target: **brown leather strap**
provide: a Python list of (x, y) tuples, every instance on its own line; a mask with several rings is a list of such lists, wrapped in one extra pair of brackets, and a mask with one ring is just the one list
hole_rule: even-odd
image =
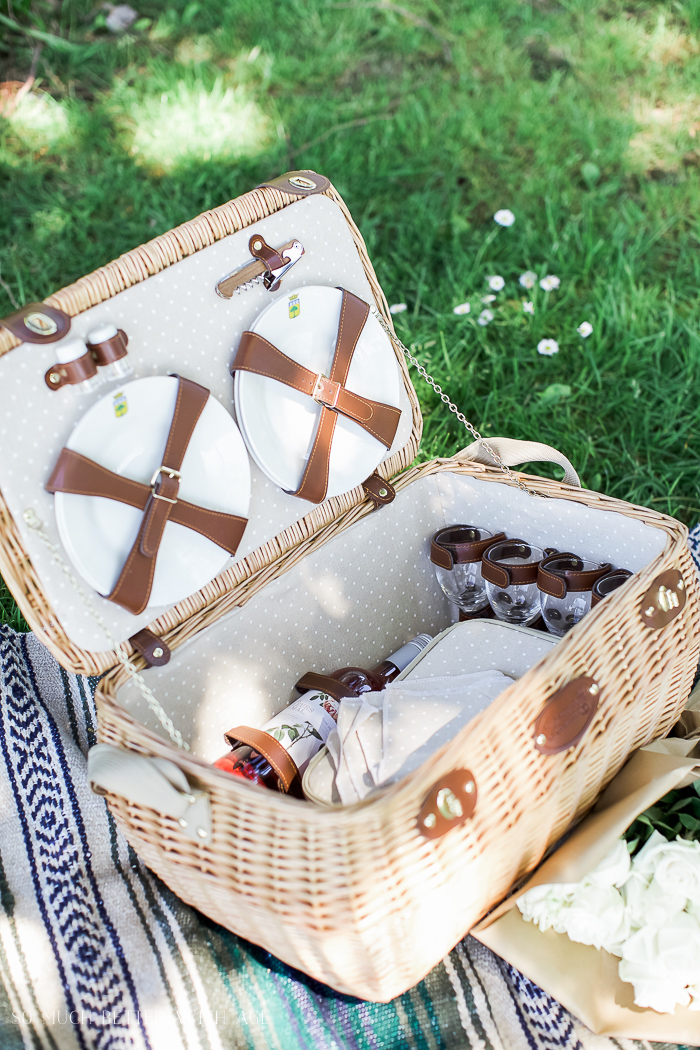
[(231, 553), (235, 552), (246, 525), (246, 519), (202, 508), (178, 499), (180, 468), (193, 431), (209, 395), (206, 389), (193, 382), (177, 377), (179, 381), (176, 405), (163, 457), (163, 464), (156, 474), (150, 487), (115, 474), (72, 450), (63, 449), (46, 487), (48, 491), (100, 496), (125, 503), (143, 511), (141, 527), (115, 587), (107, 597), (137, 615), (146, 608), (151, 590), (156, 558), (166, 522), (170, 520), (199, 532)]
[(376, 472), (374, 472), (361, 484), (366, 494), (373, 503), (377, 507), (389, 504), (395, 499), (396, 491), (393, 485)]
[(232, 364), (231, 371), (242, 370), (270, 377), (313, 398), (322, 406), (313, 444), (299, 488), (291, 494), (315, 503), (323, 502), (327, 492), (330, 451), (338, 413), (347, 416), (390, 449), (400, 420), (400, 409), (362, 397), (344, 388), (353, 354), (369, 312), (368, 305), (350, 292), (343, 290), (336, 347), (329, 377), (319, 376), (290, 358), (261, 336), (249, 331), (244, 332)]
[[(532, 583), (536, 582), (540, 559), (525, 564), (505, 566), (491, 560), (491, 552), (495, 546), (493, 542), (482, 556), (482, 576), (485, 580), (503, 588), (516, 584)], [(532, 549), (526, 541), (515, 539), (510, 541), (510, 545), (500, 551), (500, 557), (528, 557), (532, 555)]]
[(430, 558), (433, 563), (445, 569), (450, 570), (457, 564), (471, 563), (480, 561), (485, 551), (494, 543), (505, 539), (505, 533), (501, 532), (481, 540), (476, 538), (481, 530), (474, 526), (458, 524), (446, 527), (437, 531), (432, 538)]
[(51, 390), (58, 390), (67, 385), (76, 385), (96, 375), (97, 371), (97, 364), (89, 351), (82, 356), (67, 363), (56, 363), (49, 368), (44, 376), (46, 384)]
[(286, 750), (274, 737), (262, 730), (245, 726), (238, 726), (225, 733), (225, 740), (233, 747), (241, 743), (246, 744), (253, 748), (267, 760), (280, 781), (280, 789), (288, 793), (296, 787), (300, 788), (300, 774), (295, 762)]
[(570, 592), (583, 592), (592, 590), (595, 581), (610, 571), (611, 567), (609, 562), (590, 570), (584, 570), (582, 560), (575, 555), (567, 552), (554, 554), (545, 558), (541, 561), (538, 569), (537, 578), (538, 589), (553, 597), (562, 599)]
[(171, 657), (170, 649), (163, 639), (147, 628), (143, 628), (128, 639), (135, 651), (141, 654), (149, 667), (166, 665)]
[(331, 677), (313, 672), (307, 672), (297, 681), (295, 688), (300, 692), (315, 691), (319, 691), (327, 693), (335, 699), (339, 701), (344, 698), (355, 697), (359, 695), (356, 691)]
[(289, 262), (289, 258), (284, 258), (278, 251), (266, 243), (261, 234), (254, 234), (249, 241), (249, 252), (256, 258), (263, 262), (268, 271), (281, 268)]
[(634, 574), (628, 570), (619, 568), (599, 577), (595, 582), (592, 589), (591, 606), (595, 606), (612, 592), (622, 585), (628, 579)]
[[(98, 496), (124, 503), (143, 511), (151, 494), (150, 486), (120, 476), (72, 450), (64, 448), (61, 452), (51, 477), (45, 487), (50, 492), (62, 492), (80, 495)], [(171, 507), (169, 520), (198, 532), (232, 554), (236, 551), (248, 520), (238, 516), (203, 508), (178, 498), (177, 503)]]
[(94, 359), (99, 366), (105, 366), (126, 356), (128, 352), (127, 347), (128, 341), (128, 337), (124, 331), (119, 329), (116, 335), (96, 343), (87, 342), (87, 345)]

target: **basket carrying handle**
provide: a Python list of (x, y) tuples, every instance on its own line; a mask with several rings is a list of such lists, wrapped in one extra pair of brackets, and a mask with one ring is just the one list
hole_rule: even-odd
[(157, 811), (174, 820), (184, 836), (200, 844), (211, 842), (211, 809), (208, 793), (191, 787), (183, 771), (174, 763), (164, 759), (147, 756), (102, 743), (92, 747), (88, 754), (88, 779), (93, 792), (100, 795), (111, 793), (137, 804)]
[(457, 454), (455, 458), (462, 460), (470, 460), (490, 466), (498, 465), (486, 447), (491, 447), (501, 458), (503, 464), (510, 467), (534, 461), (555, 463), (564, 469), (564, 483), (581, 488), (581, 482), (575, 469), (567, 457), (555, 448), (544, 443), (500, 437), (490, 437), (473, 442)]

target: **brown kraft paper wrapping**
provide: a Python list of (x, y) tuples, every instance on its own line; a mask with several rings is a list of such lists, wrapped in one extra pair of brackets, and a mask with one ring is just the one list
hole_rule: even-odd
[(657, 741), (637, 751), (610, 784), (591, 813), (564, 844), (543, 863), (532, 878), (473, 929), (470, 933), (550, 994), (596, 1034), (700, 1046), (700, 1012), (677, 1006), (674, 1014), (662, 1014), (635, 1006), (633, 986), (618, 977), (619, 959), (605, 951), (571, 941), (568, 937), (551, 929), (542, 934), (536, 925), (524, 919), (515, 904), (518, 897), (536, 885), (578, 882), (602, 860), (635, 818), (669, 791), (700, 777), (700, 746), (696, 739), (669, 739)]

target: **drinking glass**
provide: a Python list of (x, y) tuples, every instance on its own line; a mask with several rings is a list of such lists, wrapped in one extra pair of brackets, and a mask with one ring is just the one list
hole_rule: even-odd
[(538, 574), (538, 584), (542, 614), (545, 625), (550, 632), (561, 637), (577, 623), (591, 608), (593, 585), (611, 569), (610, 563), (602, 564), (568, 553), (558, 553), (544, 559), (540, 566)]
[(542, 549), (523, 540), (502, 540), (493, 544), (485, 552), (482, 561), (482, 574), (485, 581), (488, 600), (496, 616), (506, 622), (523, 625), (533, 622), (540, 614), (539, 592), (537, 586), (538, 567), (545, 555)]
[(464, 612), (468, 614), (475, 613), (489, 605), (481, 570), (481, 559), (484, 552), (496, 539), (504, 537), (503, 532), (494, 536), (490, 531), (477, 526), (458, 524), (442, 528), (431, 539), (431, 560), (434, 564), (437, 580), (445, 595)]

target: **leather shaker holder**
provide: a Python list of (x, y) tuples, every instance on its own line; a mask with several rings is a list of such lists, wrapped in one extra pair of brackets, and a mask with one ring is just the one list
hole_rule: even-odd
[(233, 749), (241, 743), (251, 747), (266, 759), (274, 771), (278, 779), (278, 785), (281, 792), (291, 794), (301, 798), (303, 794), (301, 788), (301, 779), (296, 764), (284, 747), (269, 734), (262, 730), (244, 726), (239, 726), (232, 729), (225, 734), (225, 739)]
[(77, 385), (97, 374), (97, 365), (89, 349), (86, 354), (70, 362), (53, 364), (47, 371), (44, 377), (46, 385), (52, 390), (58, 390), (67, 385)]
[(479, 529), (473, 526), (458, 524), (441, 528), (432, 536), (430, 556), (431, 562), (447, 570), (452, 570), (455, 564), (473, 563), (480, 561), (488, 547), (505, 539), (505, 533), (501, 532), (482, 540), (478, 539)]
[(547, 702), (534, 723), (533, 734), (535, 750), (544, 755), (554, 755), (575, 746), (582, 738), (592, 721), (599, 705), (600, 687), (592, 677), (582, 676), (571, 681), (556, 692)]
[[(540, 560), (533, 561), (525, 564), (504, 566), (499, 562), (491, 561), (490, 554), (495, 544), (492, 540), (489, 547), (484, 553), (482, 559), (482, 577), (489, 582), (504, 589), (513, 584), (527, 584), (536, 582)], [(531, 557), (533, 553), (530, 545), (523, 540), (515, 539), (499, 552), (501, 557)]]
[(592, 591), (591, 606), (593, 607), (615, 590), (620, 587), (623, 583), (633, 575), (629, 570), (623, 569), (615, 569), (598, 578), (593, 585)]
[(116, 335), (97, 343), (87, 343), (88, 348), (98, 366), (104, 366), (110, 364), (127, 356), (128, 337), (124, 331), (119, 329)]
[(562, 600), (569, 592), (587, 592), (592, 590), (595, 583), (598, 579), (610, 572), (612, 567), (610, 563), (603, 564), (594, 569), (584, 571), (582, 560), (569, 552), (552, 554), (544, 558), (540, 563), (537, 575), (537, 581), (538, 589), (544, 593)]

